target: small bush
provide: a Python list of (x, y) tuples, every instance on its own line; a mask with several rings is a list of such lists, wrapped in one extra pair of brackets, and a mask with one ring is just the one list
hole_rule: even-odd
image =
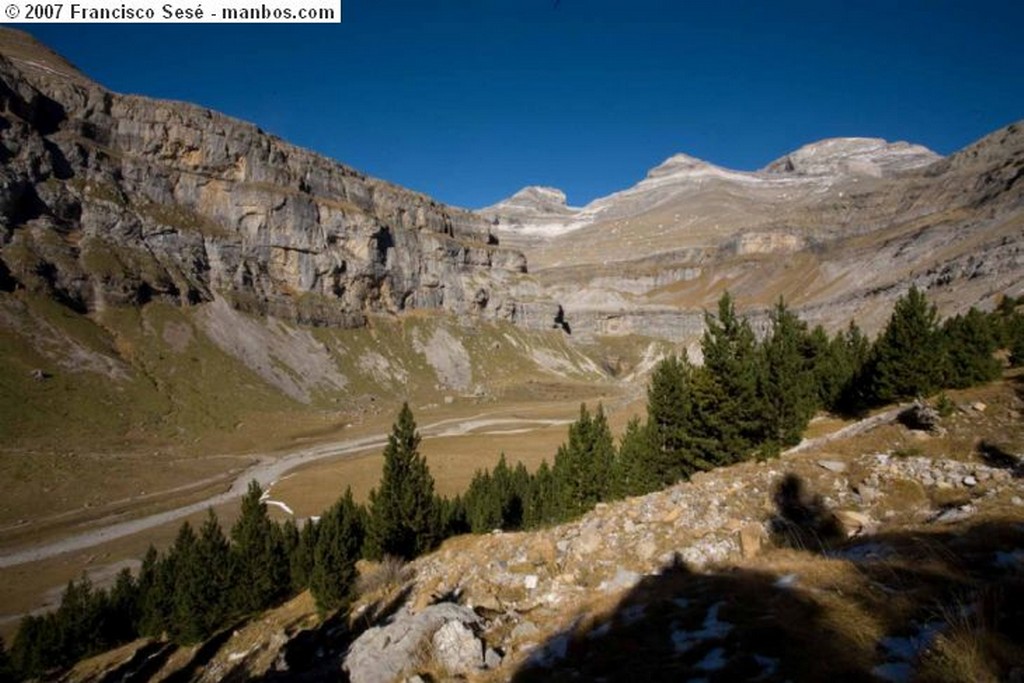
[(955, 404), (944, 391), (936, 399), (934, 407), (941, 418), (948, 418), (953, 414), (956, 408)]

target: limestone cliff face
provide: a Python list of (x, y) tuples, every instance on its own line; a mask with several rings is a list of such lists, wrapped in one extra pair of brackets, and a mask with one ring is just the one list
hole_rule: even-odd
[(499, 247), (484, 220), (288, 144), (250, 125), (193, 105), (115, 94), (92, 82), (24, 34), (0, 28), (0, 234), (0, 289), (26, 288), (46, 292), (81, 311), (164, 298), (185, 305), (224, 297), (241, 309), (314, 324), (359, 325), (367, 313), (426, 308), (512, 319), (517, 305), (503, 293), (527, 265), (521, 253)]

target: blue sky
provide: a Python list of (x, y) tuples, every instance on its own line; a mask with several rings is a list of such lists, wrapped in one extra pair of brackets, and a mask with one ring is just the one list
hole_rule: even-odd
[(344, 0), (344, 24), (315, 26), (285, 25), (23, 26), (112, 90), (195, 102), (250, 121), (294, 143), (453, 204), (475, 208), (490, 204), (531, 183), (560, 187), (576, 205), (633, 184), (664, 158), (681, 151), (730, 168), (753, 170), (808, 142), (834, 136), (867, 136), (919, 142), (945, 155), (1000, 127), (1024, 117), (1024, 2), (876, 0), (810, 2), (639, 0)]

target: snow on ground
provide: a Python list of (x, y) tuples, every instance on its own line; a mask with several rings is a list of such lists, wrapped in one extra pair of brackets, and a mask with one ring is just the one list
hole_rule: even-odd
[(873, 668), (872, 673), (880, 679), (894, 683), (904, 683), (910, 681), (914, 672), (912, 664), (924, 650), (930, 646), (941, 629), (941, 625), (935, 622), (930, 622), (921, 626), (917, 633), (906, 636), (893, 636), (882, 638), (879, 644), (890, 660)]
[(732, 631), (733, 625), (719, 620), (718, 615), (723, 603), (722, 601), (711, 606), (706, 615), (701, 629), (697, 631), (688, 631), (684, 629), (674, 630), (671, 635), (671, 639), (676, 652), (681, 654), (686, 652), (702, 642), (710, 640), (721, 640)]

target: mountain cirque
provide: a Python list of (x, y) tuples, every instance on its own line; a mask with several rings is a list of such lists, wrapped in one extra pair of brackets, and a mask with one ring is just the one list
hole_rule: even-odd
[(671, 157), (632, 187), (573, 209), (558, 189), (532, 187), (477, 213), (453, 208), (289, 145), (247, 124), (195, 106), (110, 93), (24, 34), (3, 28), (0, 68), (5, 127), (1, 133), (4, 165), (0, 183), (0, 288), (43, 292), (80, 311), (159, 300), (190, 305), (223, 298), (243, 311), (317, 325), (349, 327), (363, 324), (368, 314), (434, 309), (547, 329), (561, 304), (574, 333), (586, 338), (634, 333), (677, 341), (694, 339), (700, 332), (701, 312), (729, 287), (742, 307), (761, 310), (783, 294), (807, 319), (838, 328), (855, 316), (874, 330), (894, 298), (912, 283), (927, 290), (947, 313), (990, 301), (1000, 292), (1021, 293), (1024, 130), (1013, 124), (944, 159), (921, 146), (866, 138), (840, 138), (809, 144), (753, 173), (727, 170), (681, 153)]
[(809, 320), (836, 328), (855, 318), (872, 331), (882, 323), (893, 300), (912, 284), (926, 290), (947, 314), (978, 304), (988, 305), (1001, 291), (1020, 292), (1024, 231), (1024, 126), (1013, 124), (944, 159), (920, 146), (865, 138), (840, 138), (809, 144), (755, 172), (734, 172), (682, 154), (671, 157), (634, 186), (572, 210), (564, 205), (562, 193), (549, 188), (526, 188), (510, 199), (483, 210), (503, 242), (523, 248), (534, 276), (562, 305), (578, 330), (596, 334), (644, 333), (678, 339), (700, 334), (700, 313), (728, 287), (741, 305), (757, 312), (782, 295)]

